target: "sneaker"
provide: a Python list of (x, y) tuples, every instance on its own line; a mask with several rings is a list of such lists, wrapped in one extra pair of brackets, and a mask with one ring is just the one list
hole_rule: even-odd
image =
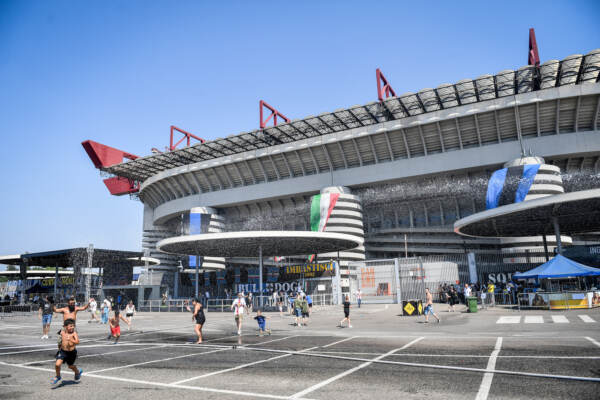
[(441, 321), (441, 319), (438, 319), (437, 322), (440, 323)]
[(352, 328), (352, 325), (349, 325), (349, 328)]
[(51, 382), (51, 384), (54, 384), (52, 385), (56, 384), (62, 379), (61, 376), (57, 376), (53, 378)]
[(237, 333), (239, 337), (241, 335), (241, 331), (239, 331)]
[(41, 340), (44, 340), (46, 337), (46, 335), (42, 335), (41, 338)]
[(83, 372), (82, 369), (79, 369), (77, 375), (76, 373), (74, 378), (76, 381), (80, 380), (82, 373)]

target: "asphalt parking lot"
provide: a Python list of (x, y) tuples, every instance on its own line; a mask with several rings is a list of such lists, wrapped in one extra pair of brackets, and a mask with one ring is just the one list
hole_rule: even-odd
[[(309, 326), (300, 328), (293, 326), (291, 317), (269, 314), (272, 336), (258, 337), (255, 322), (246, 318), (242, 336), (236, 336), (232, 316), (228, 313), (208, 313), (204, 330), (206, 343), (199, 345), (191, 344), (194, 338), (190, 314), (139, 313), (130, 332), (123, 327), (123, 338), (117, 346), (106, 340), (108, 327), (85, 322), (89, 316), (82, 312), (78, 319), (78, 330), (82, 342), (78, 347), (77, 365), (85, 371), (80, 382), (75, 382), (71, 371), (63, 367), (63, 382), (51, 386), (56, 345), (54, 339), (41, 341), (41, 324), (35, 315), (0, 319), (0, 398), (21, 399), (83, 398), (92, 399), (119, 397), (134, 399), (196, 398), (221, 399), (255, 398), (296, 399), (440, 398), (447, 399), (536, 399), (599, 398), (600, 391), (600, 311), (594, 310), (561, 312), (519, 312), (497, 309), (476, 314), (439, 312), (443, 322), (424, 324), (421, 317), (401, 317), (398, 306), (370, 305), (352, 311), (353, 328), (336, 328), (341, 316), (338, 308), (320, 309), (311, 316)], [(54, 319), (51, 332), (59, 330), (62, 319), (58, 314)]]

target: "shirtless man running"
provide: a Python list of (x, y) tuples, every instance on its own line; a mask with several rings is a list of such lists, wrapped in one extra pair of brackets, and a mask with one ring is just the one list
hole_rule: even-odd
[(63, 313), (63, 322), (70, 319), (76, 322), (78, 312), (86, 310), (90, 306), (90, 302), (94, 300), (92, 297), (89, 301), (85, 306), (77, 307), (75, 303), (75, 299), (72, 295), (68, 301), (68, 306), (60, 308), (57, 309), (54, 305), (52, 310), (56, 313)]

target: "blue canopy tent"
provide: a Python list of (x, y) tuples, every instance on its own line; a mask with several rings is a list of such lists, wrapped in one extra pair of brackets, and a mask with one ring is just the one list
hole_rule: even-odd
[(556, 255), (553, 259), (529, 271), (518, 273), (513, 275), (513, 278), (521, 280), (524, 279), (565, 279), (592, 276), (600, 276), (600, 269), (587, 266), (576, 262), (561, 255)]

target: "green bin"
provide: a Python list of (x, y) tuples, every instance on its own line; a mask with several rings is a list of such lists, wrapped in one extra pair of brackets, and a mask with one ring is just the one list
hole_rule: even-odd
[(468, 297), (467, 299), (468, 307), (468, 311), (471, 313), (476, 313), (478, 309), (477, 301), (477, 297)]

